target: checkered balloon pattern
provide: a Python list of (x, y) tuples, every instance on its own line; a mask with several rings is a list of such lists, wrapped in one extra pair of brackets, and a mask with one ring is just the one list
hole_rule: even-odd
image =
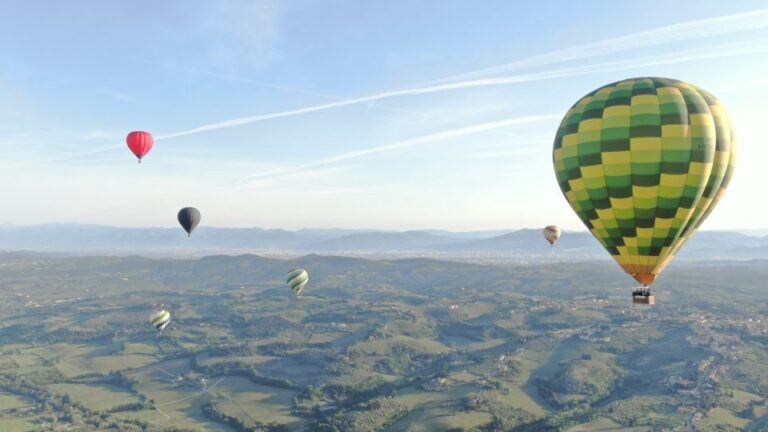
[(731, 178), (735, 163), (735, 137), (729, 116), (718, 100), (703, 89), (682, 81), (660, 78), (639, 78), (620, 81), (600, 88), (583, 97), (567, 112), (560, 125), (554, 142), (553, 159), (556, 176), (564, 196), (582, 221), (624, 270), (643, 285), (650, 285), (682, 246), (708, 216), (722, 196)]

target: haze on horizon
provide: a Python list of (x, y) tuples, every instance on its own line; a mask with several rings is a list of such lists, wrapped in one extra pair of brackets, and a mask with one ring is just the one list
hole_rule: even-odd
[[(588, 9), (579, 4), (559, 4), (557, 8), (498, 1), (468, 7), (462, 2), (332, 2), (266, 1), (158, 3), (148, 1), (88, 2), (13, 3), (0, 17), (0, 147), (3, 151), (0, 180), (5, 205), (0, 224), (82, 223), (124, 226), (176, 226), (176, 211), (187, 204), (201, 209), (205, 226), (285, 228), (446, 229), (461, 231), (534, 227), (555, 223), (573, 231), (584, 229), (561, 195), (551, 167), (552, 140), (562, 115), (580, 97), (603, 84), (635, 76), (662, 76), (693, 82), (720, 98), (733, 116), (739, 144), (739, 161), (731, 187), (702, 229), (766, 228), (762, 178), (768, 154), (761, 131), (768, 92), (768, 9), (759, 1), (732, 3), (709, 1), (611, 3)], [(125, 133), (139, 129), (152, 131), (159, 140), (140, 167), (124, 145)]]

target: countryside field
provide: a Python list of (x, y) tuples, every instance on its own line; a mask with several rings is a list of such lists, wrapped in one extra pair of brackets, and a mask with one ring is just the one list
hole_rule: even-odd
[[(542, 431), (761, 430), (768, 422), (765, 346), (768, 340), (764, 305), (757, 301), (768, 266), (761, 262), (739, 267), (740, 298), (731, 304), (709, 303), (707, 294), (734, 283), (717, 270), (684, 277), (686, 267), (672, 268), (661, 286), (660, 303), (652, 308), (632, 307), (620, 283), (611, 282), (602, 287), (582, 278), (584, 263), (560, 263), (555, 274), (546, 267), (523, 265), (488, 266), (432, 261), (381, 261), (311, 256), (291, 262), (247, 256), (206, 258), (199, 260), (152, 260), (141, 258), (42, 258), (10, 257), (11, 265), (0, 268), (3, 285), (0, 372), (0, 430), (172, 430), (370, 431)], [(280, 268), (295, 265), (312, 268), (316, 276), (304, 297), (297, 300), (280, 285)], [(160, 304), (174, 312), (172, 324), (159, 336), (147, 322), (148, 313)], [(99, 277), (80, 278), (75, 268), (87, 268)], [(74, 287), (67, 295), (57, 288), (63, 284)], [(230, 275), (224, 286), (218, 274)]]

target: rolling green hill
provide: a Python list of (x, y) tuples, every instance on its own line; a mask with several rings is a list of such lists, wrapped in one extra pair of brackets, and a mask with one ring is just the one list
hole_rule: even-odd
[[(491, 266), (417, 259), (371, 261), (354, 258), (311, 255), (287, 261), (250, 255), (181, 260), (128, 257), (47, 257), (30, 254), (3, 254), (0, 260), (0, 430), (231, 431), (417, 431), (686, 430), (686, 425), (700, 431), (763, 430), (768, 422), (768, 336), (764, 284), (768, 276), (767, 261), (687, 263), (673, 265), (656, 284), (657, 306), (632, 307), (628, 279), (608, 261)], [(284, 285), (283, 274), (295, 266), (310, 272), (310, 284), (298, 300)], [(172, 324), (159, 336), (148, 323), (149, 312), (162, 305), (173, 313)]]

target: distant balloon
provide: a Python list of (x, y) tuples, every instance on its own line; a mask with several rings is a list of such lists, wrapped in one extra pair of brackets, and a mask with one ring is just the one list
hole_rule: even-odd
[(544, 228), (543, 233), (546, 240), (552, 245), (561, 237), (561, 229), (557, 226), (551, 225)]
[(286, 283), (296, 296), (300, 295), (303, 290), (307, 284), (309, 279), (307, 271), (303, 269), (298, 268), (290, 271), (286, 274)]
[(644, 286), (652, 284), (678, 251), (707, 217), (723, 195), (734, 171), (736, 142), (730, 119), (722, 104), (711, 94), (689, 83), (663, 78), (638, 78), (620, 81), (600, 88), (584, 96), (567, 112), (558, 129), (554, 144), (553, 159), (556, 177), (566, 199), (582, 221), (624, 270)]
[(161, 310), (152, 314), (151, 319), (150, 317), (150, 322), (155, 328), (158, 332), (162, 332), (163, 329), (170, 323), (171, 319), (171, 315), (169, 311), (165, 310)]
[(192, 207), (185, 207), (180, 210), (178, 214), (178, 221), (188, 234), (189, 237), (192, 232), (198, 225), (201, 219), (201, 214), (196, 208)]
[(152, 149), (154, 142), (153, 136), (149, 132), (141, 131), (134, 131), (129, 133), (126, 138), (126, 142), (130, 150), (135, 154), (138, 159), (138, 162), (141, 163), (142, 158)]

